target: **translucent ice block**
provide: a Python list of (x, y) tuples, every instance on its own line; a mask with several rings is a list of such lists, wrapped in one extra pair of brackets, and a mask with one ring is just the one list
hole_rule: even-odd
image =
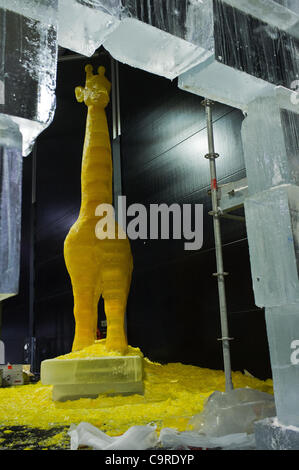
[(101, 46), (106, 38), (118, 25), (120, 21), (121, 0), (59, 0), (59, 24), (58, 41), (61, 46), (72, 50), (83, 55), (90, 56)]
[(130, 65), (167, 78), (173, 79), (185, 71), (191, 68), (201, 61), (203, 56), (206, 57), (206, 51), (202, 48), (182, 39), (133, 18), (125, 18), (120, 24), (113, 34), (106, 39), (104, 46), (114, 58), (119, 61)]
[(207, 28), (208, 24), (205, 12), (209, 16), (211, 11), (202, 9), (202, 2), (186, 0), (166, 0), (161, 2), (161, 0), (156, 0), (140, 2), (140, 0), (123, 0), (124, 8), (122, 14), (122, 18), (126, 17), (132, 17), (136, 19), (170, 34), (198, 45), (209, 41), (211, 33)]
[(21, 221), (21, 196), (22, 174), (22, 137), (18, 130), (18, 126), (11, 121), (0, 116), (0, 301), (18, 293), (19, 283), (20, 249)]
[(267, 190), (245, 199), (245, 213), (250, 256), (253, 285), (256, 305), (260, 307), (272, 307), (299, 302), (299, 203), (299, 187), (294, 185), (282, 185), (277, 187)]
[(297, 105), (293, 94), (285, 89), (278, 87), (273, 92), (250, 103), (248, 107), (248, 115), (244, 120), (242, 126), (242, 138), (246, 168), (249, 191), (249, 195), (281, 184), (290, 183), (299, 185), (299, 162), (298, 155), (299, 133), (299, 102)]
[(99, 393), (116, 394), (120, 394), (143, 393), (143, 364), (141, 356), (109, 356), (105, 357), (95, 358), (90, 359), (86, 358), (72, 359), (54, 359), (46, 360), (41, 363), (41, 382), (46, 385), (49, 384), (54, 385), (53, 390), (53, 399), (58, 400), (75, 399), (83, 397), (96, 397)]
[(278, 28), (295, 35), (299, 39), (299, 2), (296, 0), (221, 0), (226, 3), (241, 10), (246, 13), (253, 16), (274, 27)]
[(270, 308), (266, 308), (266, 322), (274, 384), (275, 399), (278, 419), (281, 424), (288, 425), (299, 426), (299, 412), (298, 401), (299, 377), (299, 303)]
[(51, 122), (54, 114), (55, 104), (56, 71), (57, 53), (57, 0), (11, 0), (0, 0), (0, 21), (1, 25), (0, 44), (0, 52), (2, 59), (0, 66), (0, 114), (8, 116), (18, 125), (23, 136), (23, 154), (26, 155), (30, 152), (35, 139)]
[(237, 433), (245, 433), (252, 434), (255, 421), (268, 417), (276, 416), (274, 399), (272, 395), (256, 390), (248, 388), (240, 388), (227, 392), (222, 392), (216, 391), (210, 396), (202, 412), (191, 419), (190, 423), (195, 430), (202, 434), (216, 437), (229, 435)]
[(249, 102), (253, 100), (258, 96), (272, 89), (273, 85), (257, 78), (242, 71), (227, 66), (216, 60), (214, 54), (208, 59), (179, 77), (178, 86), (182, 89), (203, 97), (207, 97), (211, 99), (246, 111)]
[(0, 0), (0, 8), (6, 9), (17, 13), (22, 16), (29, 18), (48, 24), (54, 24), (57, 20), (57, 6), (58, 0)]
[(246, 110), (247, 104), (255, 98), (277, 85), (281, 85), (290, 89), (298, 76), (299, 68), (298, 58), (299, 44), (298, 40), (284, 31), (262, 21), (220, 0), (202, 0), (198, 7), (194, 16), (189, 21), (197, 26), (203, 32), (197, 44), (210, 53), (194, 68), (179, 77), (179, 88)]
[(90, 56), (102, 43), (115, 59), (135, 67), (172, 79), (187, 70), (193, 67), (207, 56), (207, 52), (199, 43), (208, 30), (203, 31), (192, 20), (198, 5), (190, 4), (185, 0), (168, 0), (166, 5), (160, 2), (141, 2), (133, 0), (71, 0), (59, 0), (59, 45)]

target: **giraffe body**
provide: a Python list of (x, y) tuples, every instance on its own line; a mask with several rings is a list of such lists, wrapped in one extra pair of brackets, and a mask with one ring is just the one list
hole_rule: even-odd
[(124, 328), (124, 317), (131, 280), (133, 264), (129, 240), (125, 237), (118, 238), (118, 225), (114, 220), (116, 238), (99, 240), (96, 236), (95, 228), (99, 218), (95, 214), (97, 205), (104, 203), (112, 205), (112, 164), (110, 140), (105, 110), (109, 101), (110, 83), (104, 75), (105, 69), (100, 66), (96, 75), (92, 74), (92, 66), (88, 65), (85, 69), (87, 74), (85, 88), (77, 87), (75, 91), (78, 102), (84, 101), (88, 108), (81, 174), (81, 206), (78, 219), (71, 228), (65, 240), (64, 247), (64, 255), (67, 269), (71, 278), (74, 300), (75, 334), (72, 350), (78, 350), (90, 345), (95, 341), (98, 321), (98, 303), (101, 296), (103, 297), (107, 324), (106, 348), (110, 351), (117, 351), (124, 354), (127, 349), (127, 341)]

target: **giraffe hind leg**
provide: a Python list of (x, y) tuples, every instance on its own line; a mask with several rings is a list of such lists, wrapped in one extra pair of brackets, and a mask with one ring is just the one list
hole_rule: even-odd
[(93, 344), (96, 339), (98, 316), (98, 304), (101, 293), (97, 290), (89, 286), (81, 286), (74, 289), (74, 305), (75, 327), (75, 335), (72, 348), (72, 351), (80, 350)]
[(124, 321), (131, 276), (129, 272), (122, 272), (119, 277), (120, 272), (118, 270), (118, 275), (112, 276), (112, 279), (106, 280), (103, 285), (103, 292), (104, 306), (107, 323), (107, 329), (106, 348), (110, 351), (117, 351), (123, 354), (127, 352), (128, 343), (126, 338)]
[(128, 346), (125, 330), (124, 322), (126, 306), (126, 297), (119, 297), (115, 298), (108, 296), (108, 298), (104, 297), (104, 301), (105, 311), (107, 322), (107, 328), (106, 349), (109, 351), (114, 351), (119, 352), (122, 354), (126, 354)]

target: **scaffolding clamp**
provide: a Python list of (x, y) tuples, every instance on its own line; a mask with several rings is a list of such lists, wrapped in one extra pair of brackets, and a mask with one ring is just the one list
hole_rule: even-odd
[(213, 159), (214, 157), (214, 159), (219, 157), (219, 154), (214, 152), (210, 152), (212, 153), (207, 153), (205, 156), (205, 158), (209, 159)]
[(212, 274), (212, 275), (216, 277), (221, 276), (226, 276), (230, 274), (227, 272), (217, 272)]
[(222, 212), (221, 208), (217, 207), (219, 208), (215, 211), (212, 211), (214, 210), (208, 212), (209, 215), (214, 216), (218, 216), (218, 217), (223, 215), (223, 210)]
[(205, 107), (208, 106), (213, 106), (215, 104), (214, 101), (213, 101), (210, 99), (206, 98), (202, 100), (200, 104)]

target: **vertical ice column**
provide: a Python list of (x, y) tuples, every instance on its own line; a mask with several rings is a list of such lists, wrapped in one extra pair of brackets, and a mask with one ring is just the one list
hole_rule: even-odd
[(23, 156), (28, 155), (36, 138), (51, 122), (54, 115), (55, 105), (56, 72), (57, 56), (57, 10), (58, 0), (0, 0), (0, 114), (8, 116), (18, 125), (23, 136)]
[(21, 218), (21, 197), (22, 175), (22, 137), (16, 124), (11, 121), (0, 116), (0, 301), (18, 293), (20, 254)]
[(299, 426), (298, 392), (299, 388), (299, 360), (293, 355), (299, 343), (299, 152), (299, 106), (296, 102), (295, 95), (285, 89), (277, 88), (271, 94), (253, 101), (248, 107), (248, 114), (242, 125), (242, 135), (248, 182), (249, 196), (245, 201), (245, 212), (255, 301), (258, 306), (266, 308), (266, 320), (274, 384), (276, 406), (278, 419), (281, 424)]
[(37, 136), (49, 125), (53, 118), (55, 107), (55, 98), (57, 51), (57, 10), (58, 0), (0, 0), (0, 300), (18, 293), (20, 250), (21, 218), (21, 200), (22, 154), (25, 156), (29, 154)]
[(299, 303), (294, 303), (276, 307), (266, 308), (266, 318), (267, 332), (271, 357), (271, 364), (274, 382), (274, 390), (277, 414), (279, 422), (287, 426), (291, 425), (299, 428), (299, 413), (298, 400), (299, 378)]
[(283, 184), (292, 184), (299, 185), (299, 165), (298, 152), (299, 130), (299, 99), (296, 105), (297, 98), (295, 93), (291, 93), (287, 90), (281, 87), (277, 87), (273, 92), (255, 100), (248, 106), (248, 114), (243, 123), (242, 130), (242, 136), (244, 147), (246, 169), (249, 186), (249, 194), (255, 194), (261, 191)]

